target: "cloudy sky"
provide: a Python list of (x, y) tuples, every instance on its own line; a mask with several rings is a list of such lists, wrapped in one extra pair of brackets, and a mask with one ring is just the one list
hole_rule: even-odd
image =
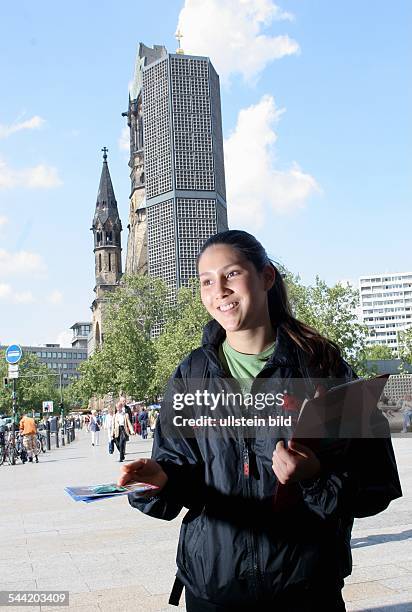
[(271, 255), (309, 283), (318, 275), (330, 283), (378, 271), (411, 271), (411, 185), (408, 177), (411, 161), (411, 45), (412, 5), (411, 1), (305, 0), (225, 0), (154, 0), (149, 3), (136, 0), (57, 3), (51, 0), (25, 1), (1, 5), (0, 69), (0, 343), (38, 344), (69, 341), (68, 329), (76, 320), (89, 320), (94, 284), (94, 266), (91, 227), (101, 167), (101, 147), (109, 147), (109, 165), (123, 223), (123, 245), (126, 245), (129, 186), (123, 112), (127, 109), (128, 93), (138, 43), (165, 44), (170, 52), (176, 49), (175, 31), (179, 24), (183, 34), (182, 46), (187, 53), (210, 55), (221, 78), (229, 225), (254, 231)]

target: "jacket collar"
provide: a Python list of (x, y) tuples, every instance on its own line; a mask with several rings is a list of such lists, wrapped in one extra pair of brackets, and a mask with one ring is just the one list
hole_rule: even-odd
[[(298, 366), (299, 362), (297, 353), (298, 347), (286, 332), (282, 325), (278, 325), (275, 344), (273, 352), (264, 368), (275, 366)], [(226, 337), (226, 333), (222, 326), (216, 321), (212, 319), (206, 325), (203, 332), (202, 343), (203, 348), (216, 367), (220, 363), (218, 357), (219, 347)]]

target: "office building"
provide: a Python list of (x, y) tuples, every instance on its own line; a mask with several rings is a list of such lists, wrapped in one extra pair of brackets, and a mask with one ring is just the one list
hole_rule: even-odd
[(393, 355), (397, 355), (399, 346), (398, 333), (403, 330), (412, 327), (412, 272), (390, 273), (363, 276), (359, 278), (360, 301), (360, 318), (369, 330), (368, 345), (386, 345), (395, 350)]

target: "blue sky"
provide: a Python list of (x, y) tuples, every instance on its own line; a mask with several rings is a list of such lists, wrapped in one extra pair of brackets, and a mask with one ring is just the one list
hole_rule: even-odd
[(62, 340), (73, 321), (90, 319), (94, 280), (91, 226), (101, 168), (101, 146), (109, 147), (109, 166), (123, 223), (123, 245), (126, 246), (129, 185), (127, 154), (121, 143), (130, 82), (138, 43), (163, 44), (172, 52), (176, 47), (174, 35), (179, 20), (184, 36), (182, 45), (186, 52), (209, 54), (221, 77), (230, 227), (248, 228), (259, 237), (271, 255), (310, 283), (317, 274), (329, 283), (377, 272), (411, 270), (411, 184), (408, 175), (411, 165), (411, 47), (410, 36), (412, 5), (408, 0), (384, 1), (285, 0), (276, 5), (270, 0), (195, 0), (71, 2), (67, 5), (45, 0), (2, 5), (0, 40), (0, 343), (40, 344)]

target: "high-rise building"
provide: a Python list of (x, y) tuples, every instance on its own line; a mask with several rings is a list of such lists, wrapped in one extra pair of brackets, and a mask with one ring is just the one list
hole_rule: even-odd
[(397, 353), (399, 348), (398, 337), (398, 332), (412, 327), (412, 272), (390, 273), (363, 276), (359, 278), (360, 300), (360, 315), (363, 322), (368, 328), (369, 334), (367, 341), (369, 345), (387, 345)]
[(91, 306), (92, 314), (92, 332), (89, 337), (88, 352), (92, 353), (103, 341), (103, 331), (105, 311), (105, 305), (109, 293), (113, 291), (118, 285), (122, 275), (121, 244), (121, 234), (122, 228), (113, 187), (107, 161), (107, 149), (103, 147), (103, 164), (97, 198), (94, 216), (91, 229), (94, 237), (95, 271), (95, 285), (94, 289), (96, 296)]
[(169, 54), (163, 46), (148, 47), (141, 43), (138, 51), (133, 82), (129, 95), (128, 124), (130, 131), (130, 150), (131, 186), (128, 241), (125, 273), (147, 273), (151, 276), (163, 278), (173, 293), (196, 275), (196, 257), (201, 247), (208, 237), (227, 228), (227, 218), (219, 78), (209, 58), (185, 55), (179, 47), (175, 54)]

